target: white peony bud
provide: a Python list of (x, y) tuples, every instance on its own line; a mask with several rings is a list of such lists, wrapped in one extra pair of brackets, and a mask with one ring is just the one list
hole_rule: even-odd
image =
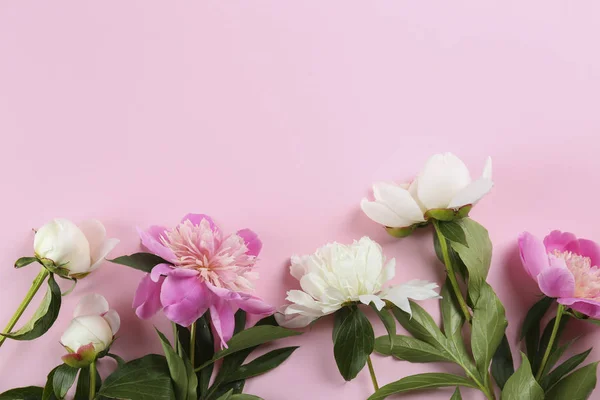
[(119, 241), (115, 239), (107, 239), (105, 229), (101, 222), (94, 220), (85, 221), (78, 226), (66, 219), (57, 218), (43, 226), (35, 233), (34, 248), (37, 258), (51, 260), (55, 266), (68, 270), (68, 276), (82, 276), (96, 269), (100, 263)]

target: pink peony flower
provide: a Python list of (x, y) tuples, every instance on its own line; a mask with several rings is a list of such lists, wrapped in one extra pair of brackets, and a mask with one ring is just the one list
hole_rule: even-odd
[(141, 281), (136, 292), (133, 303), (137, 316), (143, 319), (149, 318), (162, 308), (168, 319), (182, 326), (190, 326), (209, 309), (214, 332), (220, 337), (222, 347), (226, 347), (226, 342), (232, 337), (234, 328), (234, 314), (238, 307), (252, 314), (263, 315), (270, 315), (276, 310), (256, 296), (246, 293), (253, 290), (252, 280), (258, 277), (253, 267), (263, 244), (252, 230), (244, 229), (225, 237), (210, 217), (200, 214), (188, 214), (182, 220), (180, 224), (170, 231), (163, 227), (153, 226), (146, 231), (139, 230), (142, 243), (149, 251), (169, 262), (157, 265)]
[(600, 247), (595, 242), (584, 239), (577, 239), (575, 235), (567, 232), (554, 231), (544, 238), (543, 242), (527, 232), (522, 233), (518, 240), (522, 262), (529, 275), (537, 281), (542, 292), (547, 296), (554, 298), (560, 303), (593, 318), (600, 318)]

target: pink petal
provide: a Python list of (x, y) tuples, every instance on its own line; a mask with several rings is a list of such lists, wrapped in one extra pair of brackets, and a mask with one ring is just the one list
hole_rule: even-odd
[(235, 324), (234, 312), (231, 304), (221, 299), (217, 299), (210, 307), (210, 312), (213, 327), (216, 334), (220, 339), (222, 348), (227, 348), (226, 342), (230, 340), (233, 335)]
[(242, 229), (237, 232), (237, 235), (241, 237), (244, 241), (248, 250), (246, 254), (253, 256), (258, 256), (262, 248), (262, 243), (257, 234), (249, 229)]
[(575, 280), (573, 275), (567, 268), (564, 260), (556, 257), (551, 257), (551, 266), (543, 270), (537, 277), (538, 284), (542, 292), (546, 295), (553, 298), (572, 297), (575, 289)]
[(594, 242), (590, 240), (584, 239), (578, 239), (579, 247), (579, 254), (586, 257), (590, 257), (592, 266), (600, 266), (600, 246)]
[(171, 273), (164, 281), (160, 295), (160, 299), (163, 306), (165, 315), (172, 321), (184, 326), (189, 326), (193, 323), (205, 313), (213, 296), (209, 296), (209, 294), (204, 283), (199, 280), (197, 276), (179, 276)]
[(182, 218), (181, 223), (183, 223), (187, 220), (188, 220), (194, 225), (200, 225), (201, 221), (205, 219), (209, 222), (210, 227), (213, 231), (217, 231), (219, 229), (218, 228), (211, 217), (207, 215), (203, 214), (198, 214), (190, 213), (188, 214)]
[(575, 298), (562, 298), (558, 300), (559, 303), (567, 306), (592, 318), (596, 319), (600, 318), (600, 302), (595, 301), (587, 299)]
[(151, 252), (166, 260), (166, 261), (174, 263), (176, 260), (172, 250), (163, 245), (161, 241), (162, 236), (166, 230), (166, 228), (158, 226), (152, 226), (147, 230), (145, 231), (138, 228), (138, 233), (141, 239), (143, 246)]
[(561, 252), (570, 251), (578, 253), (578, 246), (577, 239), (575, 235), (569, 232), (562, 232), (558, 230), (554, 230), (548, 235), (544, 239), (544, 244), (546, 248), (548, 253), (552, 253), (555, 249)]
[(173, 268), (171, 265), (162, 263), (164, 264), (159, 264), (154, 267), (151, 271), (150, 276), (153, 282), (158, 282), (161, 277), (161, 276), (165, 276), (169, 275)]
[(133, 302), (133, 306), (136, 310), (136, 315), (142, 319), (147, 319), (156, 314), (156, 312), (162, 308), (160, 297), (161, 288), (165, 277), (160, 277), (156, 282), (151, 279), (150, 274), (146, 274), (140, 283), (135, 293)]
[(209, 283), (206, 283), (207, 288), (211, 291), (223, 301), (232, 303), (234, 305), (252, 314), (263, 315), (270, 315), (275, 312), (275, 308), (257, 297), (247, 293), (231, 291), (227, 289), (215, 287)]
[(524, 232), (519, 235), (518, 240), (521, 260), (525, 269), (531, 277), (535, 279), (539, 275), (541, 271), (549, 266), (549, 262), (546, 248), (542, 242), (534, 236), (528, 232)]

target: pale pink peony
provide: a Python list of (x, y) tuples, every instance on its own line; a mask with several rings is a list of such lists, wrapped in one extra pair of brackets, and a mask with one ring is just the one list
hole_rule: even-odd
[(600, 247), (595, 242), (584, 239), (578, 239), (574, 234), (567, 232), (554, 231), (544, 238), (543, 242), (526, 231), (519, 236), (519, 245), (522, 262), (529, 275), (537, 281), (541, 291), (547, 296), (556, 298), (559, 303), (578, 311), (593, 318), (600, 318)]
[(257, 279), (257, 274), (253, 270), (256, 259), (263, 245), (253, 231), (245, 229), (224, 237), (211, 218), (201, 214), (188, 214), (182, 220), (180, 224), (170, 231), (162, 227), (152, 226), (146, 231), (139, 230), (142, 243), (149, 251), (163, 258), (167, 263), (156, 265), (151, 272), (143, 278), (136, 292), (133, 304), (137, 315), (143, 319), (149, 318), (162, 308), (166, 316), (172, 321), (183, 326), (190, 326), (209, 309), (214, 332), (220, 337), (222, 346), (231, 338), (234, 328), (234, 314), (238, 307), (252, 314), (269, 315), (275, 311), (273, 307), (265, 303), (259, 298), (247, 293), (253, 290), (252, 280)]

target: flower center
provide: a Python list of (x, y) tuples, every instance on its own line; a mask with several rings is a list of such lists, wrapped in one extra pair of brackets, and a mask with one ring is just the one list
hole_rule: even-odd
[(564, 260), (569, 270), (573, 275), (575, 280), (575, 290), (574, 297), (593, 300), (600, 301), (600, 268), (597, 266), (592, 266), (591, 259), (568, 251), (562, 252), (554, 249), (554, 254), (555, 256)]

